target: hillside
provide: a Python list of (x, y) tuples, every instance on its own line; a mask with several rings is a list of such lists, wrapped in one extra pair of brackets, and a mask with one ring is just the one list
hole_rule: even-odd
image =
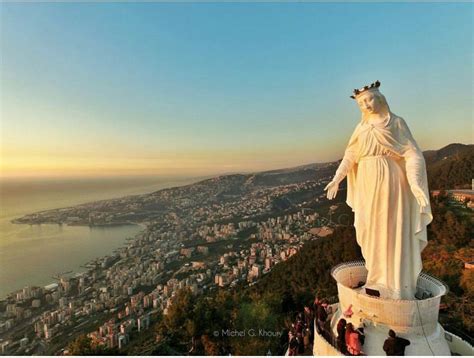
[(474, 150), (474, 145), (469, 145), (457, 143), (453, 143), (448, 145), (437, 150), (428, 150), (423, 152), (427, 165), (432, 165), (449, 158), (466, 152)]
[(449, 189), (462, 189), (471, 188), (471, 181), (474, 177), (474, 145), (451, 144), (437, 151), (428, 151), (424, 153), (427, 164), (428, 177), (430, 190)]
[[(330, 274), (332, 267), (342, 262), (361, 259), (360, 250), (356, 243), (354, 230), (350, 227), (338, 227), (331, 236), (307, 243), (298, 253), (276, 267), (253, 286), (240, 286), (233, 289), (220, 289), (208, 294), (196, 297), (186, 290), (179, 292), (168, 315), (159, 319), (152, 331), (127, 347), (126, 354), (141, 355), (156, 355), (183, 354), (191, 349), (192, 354), (207, 355), (265, 355), (269, 350), (274, 354), (283, 355), (286, 349), (287, 333), (296, 315), (312, 304), (316, 295), (333, 301), (337, 292), (336, 284)], [(468, 334), (473, 334), (474, 322), (472, 315), (474, 308), (472, 277), (467, 275), (473, 271), (463, 270), (462, 257), (473, 253), (473, 248), (466, 245), (464, 240), (456, 241), (459, 232), (455, 233), (454, 227), (468, 225), (465, 220), (451, 217), (449, 210), (440, 209), (440, 203), (434, 203), (434, 210), (438, 216), (436, 226), (441, 225), (446, 229), (438, 235), (431, 229), (429, 233), (429, 244), (423, 255), (423, 261), (425, 270), (447, 282), (451, 290), (443, 300), (448, 308), (440, 314), (440, 320), (444, 327), (469, 340)], [(247, 336), (222, 336), (221, 331), (242, 332), (250, 327), (259, 330), (282, 333), (281, 335), (267, 338)], [(462, 235), (467, 236), (465, 230)]]
[[(219, 288), (202, 295), (195, 296), (187, 289), (179, 290), (166, 316), (156, 315), (153, 329), (136, 336), (122, 353), (137, 355), (203, 354), (210, 355), (265, 355), (269, 350), (274, 354), (284, 354), (287, 341), (287, 331), (297, 313), (302, 311), (304, 306), (311, 305), (316, 294), (333, 300), (337, 292), (335, 283), (330, 274), (330, 269), (339, 263), (362, 258), (355, 237), (355, 232), (350, 223), (352, 219), (351, 210), (343, 202), (346, 194), (342, 191), (338, 197), (335, 215), (349, 217), (348, 225), (335, 225), (333, 235), (306, 242), (297, 253), (277, 265), (253, 285), (242, 282), (234, 288)], [(464, 269), (463, 263), (474, 255), (473, 241), (469, 239), (474, 233), (474, 228), (471, 211), (454, 205), (445, 197), (439, 197), (431, 203), (434, 216), (433, 222), (428, 228), (429, 243), (422, 256), (424, 269), (447, 283), (451, 291), (442, 299), (448, 309), (441, 312), (440, 320), (445, 327), (459, 335), (474, 334), (474, 278), (473, 271)], [(151, 194), (166, 200), (176, 195), (182, 200), (192, 197), (203, 197), (203, 192), (214, 200), (231, 200), (252, 191), (298, 181), (304, 182), (308, 176), (317, 175), (321, 178), (329, 178), (337, 166), (335, 162), (321, 165), (313, 164), (300, 167), (245, 175), (228, 175), (206, 180), (186, 187), (167, 189)], [(425, 152), (430, 183), (442, 186), (465, 185), (470, 182), (471, 170), (466, 175), (458, 170), (471, 165), (473, 147), (455, 144), (433, 151)], [(226, 336), (221, 332), (240, 332), (250, 327), (270, 331), (278, 331), (280, 335), (263, 338), (247, 336)], [(335, 202), (313, 202), (314, 209), (324, 212)], [(438, 170), (443, 173), (443, 179), (439, 178)], [(289, 198), (287, 194), (276, 199)]]

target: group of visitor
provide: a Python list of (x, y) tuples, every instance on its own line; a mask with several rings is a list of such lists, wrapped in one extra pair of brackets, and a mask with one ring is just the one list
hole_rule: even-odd
[[(347, 322), (345, 318), (341, 318), (338, 322), (336, 327), (337, 337), (334, 337), (330, 328), (328, 319), (332, 311), (326, 300), (322, 299), (316, 298), (312, 307), (308, 306), (304, 307), (304, 311), (297, 314), (295, 322), (291, 324), (289, 333), (288, 352), (291, 356), (304, 354), (312, 350), (312, 345), (314, 338), (314, 326), (319, 335), (323, 336), (327, 341), (336, 346), (339, 351), (345, 355), (354, 356), (364, 355), (363, 348), (365, 341), (364, 327), (362, 326), (355, 328), (352, 322)], [(410, 345), (410, 341), (404, 338), (398, 337), (394, 331), (390, 329), (388, 333), (389, 337), (384, 342), (383, 349), (387, 356), (404, 356), (406, 346)], [(346, 318), (352, 315), (345, 315)], [(349, 307), (348, 311), (352, 311)]]
[(326, 322), (328, 318), (328, 305), (327, 301), (323, 299), (321, 300), (317, 297), (316, 297), (313, 305), (316, 317), (316, 327), (317, 331), (319, 334), (323, 334), (326, 330), (325, 328)]
[(303, 354), (309, 351), (311, 351), (314, 334), (313, 321), (314, 323), (314, 313), (312, 308), (308, 306), (304, 306), (304, 311), (297, 314), (295, 321), (291, 325), (290, 332), (289, 330), (288, 354), (292, 356)]
[[(347, 323), (345, 319), (341, 318), (338, 323), (336, 328), (337, 332), (337, 337), (336, 344), (337, 348), (342, 354), (356, 356), (363, 355), (362, 347), (365, 341), (364, 328), (362, 327), (355, 329), (352, 323)], [(390, 329), (388, 333), (389, 337), (384, 341), (383, 349), (387, 356), (404, 356), (406, 346), (410, 345), (410, 341), (406, 339), (396, 336), (396, 333)]]

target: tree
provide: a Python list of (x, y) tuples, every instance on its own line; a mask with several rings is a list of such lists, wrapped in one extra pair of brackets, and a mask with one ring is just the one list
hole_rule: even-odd
[(189, 288), (185, 288), (178, 290), (172, 300), (172, 304), (168, 308), (167, 314), (164, 318), (163, 324), (160, 326), (159, 333), (164, 337), (168, 336), (168, 337), (172, 338), (172, 341), (177, 343), (177, 347), (182, 348), (190, 342), (192, 337), (190, 334), (194, 333), (196, 329), (195, 325), (191, 322), (193, 318), (193, 310), (195, 302), (195, 298)]
[(474, 299), (474, 270), (470, 269), (464, 269), (460, 281), (460, 286), (462, 287), (468, 297), (469, 296), (473, 301)]
[(68, 349), (71, 355), (92, 355), (92, 351), (91, 344), (92, 340), (87, 335), (83, 334), (84, 335), (81, 335), (72, 342), (69, 344)]
[(236, 336), (231, 338), (232, 354), (239, 355), (263, 355), (269, 350), (276, 351), (278, 347), (281, 330), (277, 314), (271, 308), (263, 299), (259, 301), (247, 302), (242, 303), (238, 311), (234, 328), (238, 332), (242, 332), (242, 336)]
[(68, 349), (71, 355), (79, 356), (86, 355), (115, 355), (119, 353), (117, 349), (112, 349), (105, 347), (101, 345), (93, 345), (91, 338), (84, 334), (79, 336), (73, 341), (69, 344)]

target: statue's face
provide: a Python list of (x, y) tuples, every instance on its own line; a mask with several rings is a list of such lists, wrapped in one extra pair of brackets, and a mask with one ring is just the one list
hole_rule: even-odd
[(369, 91), (364, 93), (357, 97), (357, 102), (361, 111), (365, 114), (367, 114), (380, 113), (382, 109), (383, 104), (382, 103), (378, 96), (376, 96), (373, 92)]

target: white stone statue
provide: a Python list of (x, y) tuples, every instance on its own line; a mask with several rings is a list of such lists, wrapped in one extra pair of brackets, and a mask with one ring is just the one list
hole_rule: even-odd
[(379, 91), (380, 82), (378, 81), (355, 92), (351, 97), (356, 100), (362, 113), (362, 119), (355, 129), (349, 141), (342, 161), (333, 179), (326, 187), (328, 199), (333, 199), (336, 195), (340, 182), (347, 176), (347, 204), (354, 210), (357, 241), (361, 248), (368, 274), (365, 287), (378, 290), (383, 298), (404, 299), (414, 299), (417, 280), (422, 268), (421, 253), (427, 244), (426, 227), (432, 220), (424, 157), (403, 119), (391, 112), (385, 98)]

